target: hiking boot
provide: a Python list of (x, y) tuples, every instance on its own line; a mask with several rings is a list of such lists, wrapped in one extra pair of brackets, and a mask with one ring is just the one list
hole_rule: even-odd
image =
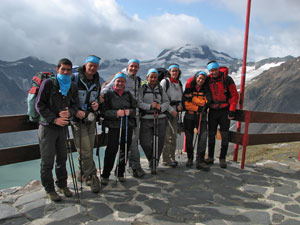
[(178, 166), (178, 162), (175, 160), (170, 163), (169, 164), (170, 167), (175, 168)]
[(118, 181), (124, 183), (126, 181), (125, 177), (118, 177)]
[(227, 167), (226, 159), (219, 159), (220, 167), (226, 169), (224, 168), (228, 168)]
[(146, 175), (145, 171), (141, 168), (136, 168), (138, 169), (133, 170), (133, 176), (137, 178), (140, 178)]
[(152, 176), (153, 175), (157, 175), (157, 167), (155, 171), (151, 166), (150, 168)]
[(58, 188), (58, 190), (62, 195), (63, 193), (65, 197), (72, 197), (73, 194), (72, 193), (68, 187), (63, 187), (65, 188)]
[(192, 159), (188, 159), (186, 163), (186, 167), (190, 168), (190, 166), (191, 168), (193, 164), (193, 160)]
[(169, 166), (170, 162), (163, 162), (162, 165), (165, 166)]
[(215, 158), (209, 157), (204, 160), (206, 164), (214, 164), (214, 159)]
[(52, 191), (54, 192), (50, 192), (48, 193), (47, 191), (47, 197), (52, 201), (57, 202), (61, 201), (61, 197), (55, 192), (57, 191)]
[(92, 175), (91, 183), (90, 188), (91, 186), (91, 191), (94, 193), (99, 193), (100, 189), (100, 186), (98, 177), (96, 175)]
[(108, 185), (109, 181), (109, 178), (106, 178), (102, 177), (101, 179), (101, 183), (104, 185)]
[(91, 186), (92, 180), (92, 176), (89, 176), (85, 178), (85, 183), (87, 186)]
[(199, 169), (200, 171), (200, 169), (205, 171), (209, 171), (210, 169), (210, 167), (204, 162), (200, 162), (196, 164), (196, 169)]

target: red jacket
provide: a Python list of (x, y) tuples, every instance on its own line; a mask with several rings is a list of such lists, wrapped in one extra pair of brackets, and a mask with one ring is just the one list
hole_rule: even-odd
[(219, 78), (213, 78), (211, 74), (208, 75), (209, 79), (209, 84), (212, 96), (212, 101), (210, 107), (211, 108), (217, 109), (229, 107), (229, 110), (234, 112), (236, 109), (237, 104), (239, 99), (239, 95), (237, 91), (236, 86), (232, 78), (228, 75), (224, 76), (221, 72)]

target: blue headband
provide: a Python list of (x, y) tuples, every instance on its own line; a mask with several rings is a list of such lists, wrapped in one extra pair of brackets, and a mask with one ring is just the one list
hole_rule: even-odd
[(123, 73), (120, 72), (118, 73), (114, 76), (113, 80), (114, 82), (117, 78), (121, 78), (125, 79), (126, 82), (126, 75)]
[(152, 73), (156, 73), (158, 76), (158, 71), (154, 68), (152, 68), (148, 70), (147, 77)]
[(196, 79), (199, 75), (202, 75), (207, 76), (207, 73), (203, 71), (199, 71), (196, 75)]
[(168, 68), (169, 72), (172, 68), (178, 68), (179, 70), (179, 65), (177, 65), (173, 64), (175, 65), (170, 65)]
[(88, 56), (85, 61), (85, 63), (91, 62), (99, 65), (100, 58), (95, 56)]
[(134, 62), (138, 64), (139, 65), (140, 65), (140, 61), (136, 59), (132, 59), (128, 61), (128, 65), (129, 65)]
[(212, 69), (219, 69), (219, 64), (216, 62), (211, 62), (213, 63), (209, 63), (207, 66), (207, 70), (210, 71)]

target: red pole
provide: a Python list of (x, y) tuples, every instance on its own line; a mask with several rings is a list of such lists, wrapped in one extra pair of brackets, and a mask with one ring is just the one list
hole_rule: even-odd
[[(247, 56), (248, 39), (249, 27), (250, 16), (251, 0), (248, 0), (247, 9), (246, 21), (245, 32), (244, 46), (243, 61), (241, 78), (240, 91), (239, 109), (242, 110), (243, 108), (244, 95), (245, 85), (246, 70)], [(233, 161), (237, 161), (238, 155), (238, 151), (239, 145), (237, 144), (235, 144), (234, 152)], [(237, 132), (240, 132), (241, 130), (241, 123), (239, 120), (237, 123)]]

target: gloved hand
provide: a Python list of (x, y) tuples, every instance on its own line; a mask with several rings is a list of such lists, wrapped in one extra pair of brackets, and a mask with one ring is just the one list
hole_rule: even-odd
[(202, 112), (203, 111), (203, 107), (202, 106), (198, 106), (198, 112)]

